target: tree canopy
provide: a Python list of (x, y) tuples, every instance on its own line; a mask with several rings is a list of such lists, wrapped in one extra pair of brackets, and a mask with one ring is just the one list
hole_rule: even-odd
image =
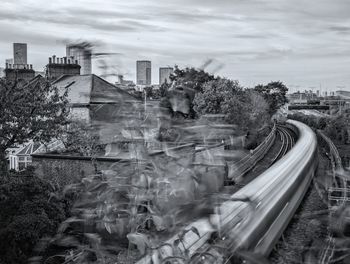
[(238, 81), (234, 81), (227, 79), (220, 78), (208, 82), (203, 86), (202, 91), (197, 93), (193, 102), (195, 111), (199, 114), (226, 114), (226, 121), (231, 124), (235, 124), (244, 131), (253, 128), (259, 128), (269, 121), (268, 105), (263, 97), (257, 92), (253, 90), (245, 90), (239, 85)]
[(27, 83), (16, 81), (11, 83), (5, 79), (0, 79), (0, 163), (4, 163), (5, 151), (6, 149), (15, 145), (23, 143), (31, 139), (37, 141), (48, 141), (56, 136), (62, 125), (66, 124), (69, 112), (67, 106), (68, 102), (67, 97), (67, 92), (61, 94), (57, 88), (52, 86), (43, 77), (38, 77)]
[(73, 201), (73, 197), (58, 197), (53, 187), (47, 182), (33, 175), (33, 171), (29, 170), (19, 173), (12, 173), (7, 177), (0, 177), (0, 191), (1, 195), (0, 204), (1, 211), (0, 218), (0, 263), (17, 264), (24, 263), (28, 263), (28, 258), (34, 255), (33, 251), (40, 239), (46, 236), (53, 236), (61, 222), (68, 217), (70, 208)]
[(286, 95), (288, 91), (288, 89), (285, 84), (279, 81), (275, 81), (271, 82), (266, 85), (259, 84), (253, 89), (263, 95), (269, 106), (269, 112), (270, 114), (274, 114), (279, 108), (288, 102)]
[(209, 81), (211, 81), (215, 79), (214, 75), (212, 75), (208, 73), (201, 69), (189, 68), (181, 69), (177, 66), (176, 65), (173, 73), (170, 77), (170, 80), (176, 84), (176, 85), (185, 87), (194, 93), (197, 92), (201, 92), (204, 84)]

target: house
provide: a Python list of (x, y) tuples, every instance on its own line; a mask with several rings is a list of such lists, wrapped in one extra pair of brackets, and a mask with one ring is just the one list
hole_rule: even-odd
[[(89, 123), (92, 121), (92, 117), (101, 114), (102, 111), (104, 116), (107, 110), (111, 108), (106, 105), (113, 105), (115, 106), (122, 105), (128, 102), (135, 102), (140, 101), (136, 97), (110, 83), (94, 74), (90, 74), (86, 75), (63, 75), (51, 84), (55, 86), (63, 93), (68, 89), (68, 98), (71, 109), (71, 117)], [(108, 119), (108, 115), (104, 117)]]
[(32, 154), (37, 154), (60, 149), (63, 149), (64, 147), (62, 142), (58, 140), (54, 140), (54, 141), (46, 145), (42, 144), (42, 143), (30, 141), (29, 143), (24, 144), (18, 148), (14, 148), (8, 149), (8, 159), (9, 169), (11, 170), (21, 171), (27, 168), (32, 162)]

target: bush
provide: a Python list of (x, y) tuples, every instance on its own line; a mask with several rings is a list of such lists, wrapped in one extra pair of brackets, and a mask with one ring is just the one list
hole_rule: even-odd
[(3, 176), (0, 181), (0, 206), (1, 210), (0, 221), (0, 263), (16, 264), (27, 263), (27, 259), (33, 254), (33, 249), (40, 239), (46, 236), (51, 236), (55, 234), (58, 226), (68, 215), (70, 201), (66, 199), (58, 197), (53, 188), (49, 183), (35, 176), (30, 172), (22, 173), (11, 173), (6, 177)]

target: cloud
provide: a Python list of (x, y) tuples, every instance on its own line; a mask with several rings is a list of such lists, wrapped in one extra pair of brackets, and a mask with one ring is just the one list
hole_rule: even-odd
[(350, 26), (346, 26), (344, 25), (342, 26), (330, 26), (329, 29), (330, 30), (340, 34), (346, 34), (350, 33)]
[[(122, 66), (124, 72), (130, 73), (129, 78), (135, 78), (135, 59), (151, 59), (153, 64), (153, 79), (158, 79), (156, 67), (166, 65), (200, 66), (209, 58), (226, 67), (216, 67), (217, 73), (236, 79), (240, 79), (248, 84), (276, 78), (282, 78), (291, 83), (307, 83), (311, 80), (317, 82), (337, 83), (337, 85), (350, 85), (350, 77), (346, 71), (349, 67), (350, 45), (350, 1), (344, 0), (333, 1), (325, 0), (222, 0), (218, 1), (208, 0), (144, 0), (122, 1), (107, 0), (103, 1), (91, 0), (62, 0), (58, 1), (36, 0), (25, 0), (3, 1), (0, 13), (0, 34), (2, 34), (0, 60), (11, 56), (11, 43), (15, 41), (27, 41), (31, 54), (45, 55), (44, 58), (32, 57), (34, 62), (41, 66), (46, 63), (47, 57), (57, 52), (63, 53), (65, 40), (84, 40), (102, 42), (96, 49), (96, 53), (121, 53), (113, 64)], [(336, 78), (342, 79), (343, 84), (338, 84)], [(337, 74), (325, 74), (336, 70)]]

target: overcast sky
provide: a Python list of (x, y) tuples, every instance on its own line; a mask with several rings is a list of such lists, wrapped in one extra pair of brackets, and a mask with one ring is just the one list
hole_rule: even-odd
[[(48, 57), (54, 54), (60, 57), (65, 56), (65, 43), (80, 39), (90, 41), (96, 45), (95, 52), (111, 52), (116, 53), (107, 60), (110, 71), (124, 74), (126, 79), (135, 79), (135, 60), (140, 59), (148, 59), (152, 61), (152, 77), (154, 83), (158, 83), (158, 67), (172, 65), (201, 67), (207, 60), (212, 60), (206, 70), (225, 77), (239, 80), (245, 87), (274, 80), (282, 80), (293, 89), (318, 89), (321, 84), (322, 90), (350, 89), (350, 0), (175, 0), (10, 0), (0, 0), (0, 61), (3, 66), (6, 58), (12, 58), (12, 42), (28, 42), (28, 63), (33, 64), (36, 70), (41, 70), (48, 61)], [(101, 62), (95, 58), (94, 71), (98, 73)]]

